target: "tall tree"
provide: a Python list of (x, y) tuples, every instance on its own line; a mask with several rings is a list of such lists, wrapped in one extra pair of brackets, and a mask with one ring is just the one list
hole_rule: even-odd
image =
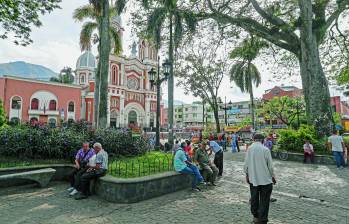
[(97, 17), (98, 24), (99, 44), (98, 51), (99, 49), (99, 57), (95, 79), (95, 92), (94, 96), (95, 100), (95, 108), (94, 106), (95, 118), (94, 122), (96, 128), (107, 128), (108, 96), (108, 81), (109, 65), (110, 43), (109, 28), (110, 30), (109, 19), (110, 14), (109, 11), (109, 0), (90, 0), (90, 4), (92, 5), (94, 10)]
[[(81, 51), (91, 50), (92, 43), (99, 43), (99, 35), (100, 25), (99, 21), (100, 12), (95, 9), (93, 5), (85, 5), (74, 10), (73, 17), (76, 20), (80, 22), (84, 22), (82, 29), (80, 33), (80, 45)], [(122, 52), (122, 48), (121, 37), (119, 31), (109, 22), (109, 34), (111, 45), (113, 48), (113, 53), (118, 55)], [(111, 20), (117, 16), (119, 10), (117, 5), (113, 5), (109, 10), (109, 20)]]
[(171, 63), (170, 74), (168, 78), (168, 109), (169, 131), (169, 143), (173, 145), (173, 102), (174, 80), (174, 71), (173, 67), (174, 61), (174, 52), (178, 47), (182, 39), (184, 30), (184, 23), (190, 32), (194, 32), (196, 20), (192, 13), (178, 11), (178, 0), (173, 0), (155, 1), (143, 0), (143, 6), (150, 11), (147, 21), (147, 32), (154, 41), (159, 49), (162, 41), (163, 30), (168, 27), (169, 35), (169, 41), (168, 45), (169, 49), (169, 59)]
[(260, 73), (257, 68), (252, 62), (257, 56), (259, 52), (262, 48), (267, 46), (266, 42), (262, 41), (255, 37), (251, 36), (251, 38), (244, 40), (241, 46), (236, 48), (231, 52), (230, 57), (233, 59), (240, 59), (232, 67), (230, 71), (230, 80), (235, 82), (234, 83), (238, 86), (242, 92), (246, 92), (250, 94), (251, 108), (251, 115), (252, 125), (255, 130), (255, 108), (253, 90), (253, 84), (257, 87), (261, 84), (261, 77)]
[(193, 2), (199, 7), (202, 6), (197, 15), (200, 19), (211, 18), (222, 24), (229, 25), (241, 28), (250, 33), (258, 36), (281, 48), (286, 50), (292, 54), (298, 59), (305, 99), (308, 123), (314, 124), (319, 136), (323, 136), (329, 133), (333, 126), (333, 121), (328, 84), (321, 62), (319, 52), (319, 46), (323, 44), (329, 31), (333, 26), (333, 24), (338, 24), (341, 15), (348, 11), (349, 1), (345, 0), (300, 0), (294, 1), (288, 0), (262, 1), (258, 0), (234, 1), (205, 0), (205, 4), (199, 5), (200, 1)]
[(15, 38), (13, 42), (17, 45), (19, 44), (25, 46), (33, 42), (30, 36), (32, 26), (40, 27), (42, 24), (39, 17), (41, 13), (41, 15), (52, 12), (55, 9), (60, 8), (59, 4), (62, 0), (52, 0), (30, 1), (6, 0), (2, 0), (0, 3), (0, 24), (2, 28), (0, 31), (0, 39), (4, 39), (8, 38), (8, 33), (13, 33)]
[(195, 41), (187, 42), (186, 49), (180, 52), (178, 61), (176, 64), (178, 72), (176, 74), (179, 79), (177, 85), (182, 87), (185, 91), (185, 95), (191, 93), (194, 97), (199, 97), (209, 104), (213, 111), (216, 127), (216, 131), (219, 133), (221, 129), (219, 119), (219, 103), (220, 99), (218, 95), (224, 75), (227, 74), (229, 67), (229, 60), (226, 58), (219, 57), (218, 54), (222, 53), (220, 47), (224, 48), (221, 40), (210, 37), (212, 38), (209, 44), (204, 48), (199, 47), (204, 45), (204, 41), (197, 35)]
[(52, 77), (51, 76), (50, 81), (63, 83), (70, 84), (74, 82), (74, 76), (72, 68), (68, 67), (64, 67), (60, 72), (58, 76), (59, 77)]

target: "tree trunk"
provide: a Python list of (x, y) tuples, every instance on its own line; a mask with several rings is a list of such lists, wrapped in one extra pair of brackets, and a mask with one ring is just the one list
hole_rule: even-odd
[[(249, 87), (250, 85), (250, 92), (249, 90), (251, 105), (251, 115), (252, 127), (255, 131), (255, 110), (254, 99), (253, 90), (252, 81), (251, 76), (249, 80), (250, 80)], [(251, 70), (249, 69), (248, 69), (249, 71)]]
[(101, 77), (100, 84), (100, 96), (98, 120), (98, 128), (106, 128), (107, 124), (108, 102), (108, 85), (109, 63), (110, 46), (109, 31), (109, 0), (103, 0), (102, 7), (102, 18), (100, 32), (100, 50), (99, 54), (100, 58), (99, 57), (100, 79)]
[(174, 141), (173, 140), (173, 101), (174, 81), (174, 75), (173, 66), (174, 60), (173, 62), (174, 57), (173, 56), (174, 52), (173, 48), (173, 44), (172, 21), (172, 15), (170, 15), (170, 24), (169, 28), (170, 32), (169, 54), (169, 60), (171, 64), (170, 69), (170, 73), (168, 79), (168, 111), (169, 131), (169, 136), (168, 138), (169, 144), (173, 145)]
[(301, 28), (300, 32), (301, 46), (301, 52), (299, 57), (301, 72), (302, 83), (306, 105), (307, 118), (308, 122), (314, 125), (319, 136), (320, 137), (326, 136), (330, 133), (334, 126), (330, 100), (330, 95), (327, 80), (323, 71), (319, 55), (317, 40), (313, 30), (312, 18), (313, 14), (311, 1), (307, 0), (299, 0), (299, 3), (301, 11)]
[(210, 106), (212, 107), (214, 115), (216, 126), (216, 132), (219, 133), (220, 133), (220, 125), (218, 111), (218, 105), (215, 103), (211, 103)]
[[(100, 83), (101, 79), (100, 74), (100, 59), (99, 57), (98, 62), (95, 76), (94, 91), (94, 105), (93, 122), (94, 126), (97, 130), (99, 127), (99, 121), (98, 123), (99, 117), (99, 105), (100, 99), (99, 101), (100, 93)], [(100, 32), (101, 34), (102, 20), (100, 16), (99, 18), (98, 16), (97, 21), (99, 25), (98, 28), (98, 32), (100, 36)], [(98, 51), (100, 54), (100, 50), (101, 42), (99, 39), (98, 47)]]

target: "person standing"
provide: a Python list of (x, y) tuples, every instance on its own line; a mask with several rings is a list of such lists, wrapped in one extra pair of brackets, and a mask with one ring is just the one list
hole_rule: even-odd
[(307, 158), (310, 158), (311, 163), (314, 163), (314, 149), (312, 143), (311, 145), (308, 138), (307, 140), (306, 138), (305, 143), (303, 147), (304, 151), (304, 163), (308, 162), (307, 161)]
[(237, 141), (238, 143), (237, 139), (237, 136), (235, 132), (233, 132), (233, 134), (231, 136), (231, 141), (232, 153), (238, 152), (237, 151)]
[(345, 167), (344, 154), (345, 145), (344, 144), (343, 138), (337, 134), (337, 130), (334, 130), (332, 135), (328, 138), (328, 149), (332, 151), (334, 158), (336, 162), (337, 168), (340, 169)]
[(203, 173), (203, 176), (206, 182), (210, 182), (213, 186), (216, 186), (215, 183), (216, 178), (219, 171), (217, 167), (213, 164), (211, 162), (209, 158), (209, 155), (206, 150), (206, 143), (201, 143), (198, 150), (196, 152), (194, 157), (194, 161), (199, 165)]
[(253, 139), (254, 143), (250, 146), (245, 159), (244, 171), (246, 176), (246, 182), (250, 185), (251, 203), (251, 212), (254, 218), (253, 223), (264, 224), (268, 223), (269, 205), (273, 186), (276, 182), (272, 162), (271, 151), (262, 144), (264, 136), (260, 134), (255, 134)]
[(226, 135), (224, 132), (222, 135), (221, 144), (223, 148), (224, 153), (226, 151), (226, 147), (227, 141)]
[(222, 176), (223, 170), (223, 151), (221, 147), (219, 146), (217, 142), (213, 141), (207, 141), (207, 143), (206, 143), (215, 154), (214, 161), (214, 163), (219, 170), (218, 176)]

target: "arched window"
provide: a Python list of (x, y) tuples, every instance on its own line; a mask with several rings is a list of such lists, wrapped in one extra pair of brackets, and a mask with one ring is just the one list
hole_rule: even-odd
[(49, 110), (54, 111), (56, 110), (56, 105), (57, 107), (56, 102), (55, 100), (50, 100), (49, 105)]
[(74, 112), (74, 102), (69, 102), (68, 107), (68, 112)]
[(39, 106), (39, 100), (37, 98), (33, 98), (31, 101), (31, 109), (34, 110), (38, 110)]
[(17, 109), (17, 110), (21, 109), (21, 98), (17, 96), (16, 96), (12, 98), (11, 104), (11, 108), (13, 109)]
[(111, 80), (113, 85), (118, 85), (118, 68), (115, 64), (113, 67), (112, 65), (112, 73)]

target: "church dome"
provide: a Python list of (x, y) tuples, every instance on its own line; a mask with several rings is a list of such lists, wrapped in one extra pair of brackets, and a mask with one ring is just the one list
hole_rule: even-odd
[(90, 52), (92, 51), (85, 51), (78, 59), (76, 65), (76, 69), (95, 69), (96, 67), (96, 61), (95, 56)]

